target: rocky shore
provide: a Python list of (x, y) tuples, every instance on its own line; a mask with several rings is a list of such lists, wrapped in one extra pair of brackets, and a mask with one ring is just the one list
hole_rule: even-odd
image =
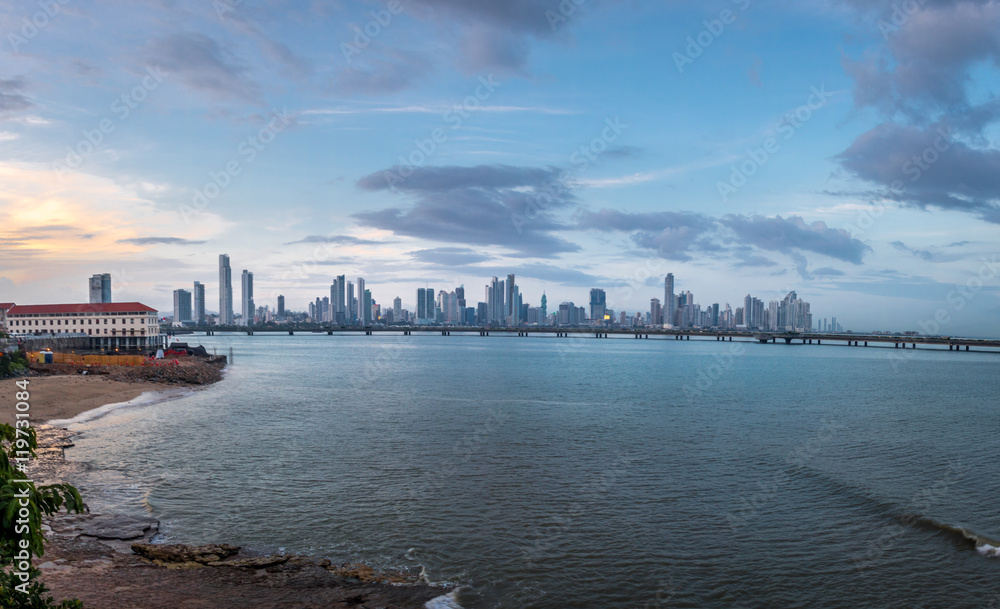
[[(88, 609), (267, 608), (352, 608), (416, 609), (449, 592), (448, 588), (427, 586), (416, 573), (378, 572), (364, 564), (335, 564), (327, 559), (296, 555), (260, 555), (240, 547), (222, 544), (204, 546), (152, 544), (160, 525), (154, 518), (137, 518), (114, 514), (62, 514), (46, 520), (43, 527), (48, 541), (45, 555), (35, 562), (55, 599), (79, 598)], [(123, 369), (90, 378), (90, 382), (113, 382), (129, 387), (138, 384), (206, 384), (220, 380), (223, 366), (215, 362), (198, 362), (193, 365)], [(83, 470), (83, 464), (65, 460), (64, 450), (72, 446), (72, 433), (65, 429), (48, 425), (36, 425), (39, 443), (38, 457), (32, 464), (31, 473), (38, 484), (73, 481)]]

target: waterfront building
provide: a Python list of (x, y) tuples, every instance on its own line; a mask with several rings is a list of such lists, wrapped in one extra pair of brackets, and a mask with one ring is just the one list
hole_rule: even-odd
[(183, 289), (178, 289), (173, 291), (173, 323), (176, 327), (192, 320), (192, 293)]
[(649, 325), (654, 326), (659, 326), (663, 325), (663, 312), (661, 308), (661, 301), (657, 298), (652, 298), (650, 302)]
[(397, 323), (403, 321), (402, 306), (402, 302), (400, 297), (395, 297), (393, 301), (393, 321)]
[(166, 336), (160, 334), (157, 310), (137, 302), (118, 303), (53, 304), (49, 305), (15, 305), (6, 312), (11, 335), (59, 335), (63, 334), (88, 338), (90, 349), (152, 349), (164, 347)]
[(11, 302), (12, 303), (0, 303), (0, 330), (7, 331), (7, 314), (8, 310), (12, 308), (16, 304)]
[(229, 326), (233, 325), (233, 299), (232, 274), (229, 256), (225, 254), (219, 255), (219, 325), (224, 326)]

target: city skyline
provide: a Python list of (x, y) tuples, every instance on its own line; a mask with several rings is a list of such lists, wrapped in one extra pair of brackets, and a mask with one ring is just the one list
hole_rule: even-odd
[[(478, 286), (482, 277), (516, 275), (522, 295), (557, 294), (589, 307), (589, 288), (627, 285), (631, 293), (608, 307), (644, 311), (663, 292), (663, 275), (674, 272), (702, 302), (735, 301), (727, 286), (757, 290), (767, 302), (791, 291), (840, 314), (854, 328), (912, 328), (944, 311), (948, 333), (1000, 337), (1000, 260), (995, 241), (1000, 220), (995, 79), (1000, 11), (995, 2), (927, 3), (900, 17), (893, 1), (819, 0), (796, 4), (723, 0), (709, 3), (597, 2), (406, 2), (386, 20), (382, 3), (314, 3), (303, 7), (181, 0), (167, 5), (80, 5), (48, 15), (36, 3), (0, 8), (5, 53), (0, 54), (0, 239), (0, 300), (24, 302), (79, 302), (79, 278), (99, 270), (110, 273), (116, 299), (142, 301), (169, 312), (174, 290), (215, 276), (219, 250), (255, 272), (255, 303), (276, 306), (272, 293), (283, 293), (290, 303), (308, 302), (333, 268), (379, 287), (375, 298), (414, 297), (417, 286)], [(24, 29), (37, 12), (46, 25)]]

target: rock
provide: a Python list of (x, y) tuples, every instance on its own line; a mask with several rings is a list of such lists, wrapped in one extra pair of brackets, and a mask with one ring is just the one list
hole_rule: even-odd
[(194, 546), (175, 544), (167, 545), (145, 544), (136, 543), (131, 546), (132, 551), (162, 566), (175, 565), (181, 565), (177, 568), (190, 568), (194, 566), (201, 566), (211, 563), (218, 563), (224, 558), (235, 554), (240, 550), (239, 546), (220, 544)]
[(51, 561), (47, 561), (37, 566), (37, 568), (44, 571), (47, 570), (70, 570), (74, 567), (63, 565), (57, 564)]
[(120, 540), (124, 541), (143, 538), (150, 531), (159, 527), (159, 521), (149, 518), (136, 518), (124, 516), (112, 515), (103, 516), (99, 515), (90, 518), (81, 523), (78, 527), (80, 534), (103, 540)]
[(260, 557), (252, 557), (223, 562), (210, 563), (210, 566), (231, 566), (248, 569), (258, 569), (265, 568), (285, 563), (289, 560), (289, 556), (264, 556)]

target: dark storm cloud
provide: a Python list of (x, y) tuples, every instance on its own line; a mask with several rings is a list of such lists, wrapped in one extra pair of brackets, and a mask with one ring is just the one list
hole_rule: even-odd
[(238, 100), (256, 102), (259, 98), (258, 88), (249, 77), (249, 68), (211, 38), (199, 33), (181, 33), (153, 39), (147, 46), (145, 56), (148, 63), (161, 69), (171, 77), (217, 100)]
[(193, 245), (206, 243), (205, 241), (195, 240), (190, 240), (182, 238), (170, 237), (144, 237), (140, 238), (119, 239), (117, 243), (140, 245)]
[[(360, 224), (411, 237), (454, 243), (503, 246), (523, 256), (550, 256), (558, 253), (579, 251), (579, 246), (555, 236), (551, 232), (568, 228), (553, 218), (552, 210), (575, 204), (575, 199), (562, 182), (560, 170), (491, 165), (471, 167), (438, 167), (409, 169), (391, 168), (385, 172), (377, 172), (359, 179), (358, 186), (364, 190), (375, 191), (393, 188), (414, 198), (414, 204), (405, 208), (391, 208), (354, 214)], [(394, 176), (407, 176), (397, 183), (387, 178), (387, 172)]]

